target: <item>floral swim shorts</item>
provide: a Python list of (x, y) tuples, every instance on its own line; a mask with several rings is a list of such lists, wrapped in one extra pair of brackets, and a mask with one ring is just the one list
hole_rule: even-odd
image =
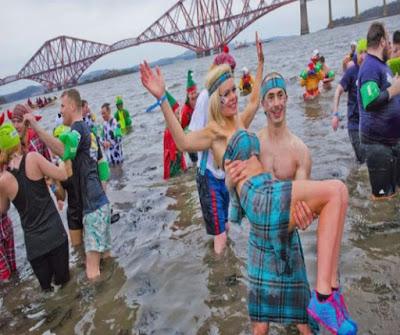
[(86, 252), (92, 251), (101, 252), (109, 251), (111, 248), (111, 211), (110, 204), (106, 204), (101, 207), (93, 212), (83, 216), (84, 236), (84, 243)]

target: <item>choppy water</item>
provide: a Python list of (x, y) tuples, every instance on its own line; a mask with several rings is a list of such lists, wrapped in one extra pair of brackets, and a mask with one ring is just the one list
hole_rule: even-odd
[[(101, 103), (112, 102), (116, 95), (123, 95), (126, 106), (133, 116), (134, 130), (124, 140), (125, 161), (123, 169), (110, 184), (110, 196), (122, 219), (111, 227), (114, 260), (104, 265), (102, 281), (94, 286), (87, 283), (84, 273), (83, 258), (79, 253), (71, 253), (72, 278), (68, 286), (56, 293), (43, 295), (26, 259), (22, 233), (16, 213), (12, 210), (19, 276), (10, 283), (1, 285), (0, 311), (0, 334), (249, 334), (250, 328), (246, 305), (246, 243), (248, 228), (231, 227), (229, 248), (223, 257), (214, 257), (211, 240), (206, 235), (203, 227), (195, 183), (193, 169), (180, 178), (166, 182), (162, 181), (162, 137), (164, 122), (160, 112), (146, 114), (143, 110), (155, 100), (145, 92), (139, 81), (138, 73), (78, 87), (98, 116)], [(313, 179), (338, 177), (345, 182), (350, 192), (350, 203), (342, 247), (341, 268), (342, 286), (353, 316), (359, 323), (360, 334), (398, 334), (400, 325), (400, 284), (400, 219), (398, 198), (384, 202), (370, 202), (367, 169), (356, 165), (345, 127), (334, 133), (330, 126), (330, 109), (333, 97), (333, 90), (323, 93), (319, 100), (307, 105), (303, 101), (296, 77), (307, 63), (312, 50), (317, 46), (325, 56), (329, 65), (339, 72), (335, 82), (341, 78), (340, 62), (351, 41), (366, 35), (369, 22), (356, 25), (324, 31), (301, 37), (292, 37), (264, 45), (267, 71), (278, 70), (288, 79), (289, 102), (287, 115), (289, 127), (310, 147), (313, 160)], [(196, 81), (201, 85), (212, 57), (165, 66), (163, 70), (171, 92), (182, 101), (185, 93), (186, 72), (190, 67), (194, 72)], [(315, 283), (316, 239), (315, 226), (301, 235), (311, 284)], [(239, 68), (246, 66), (255, 71), (256, 57), (254, 47), (233, 51)], [(41, 111), (45, 116), (44, 125), (50, 127), (60, 106), (54, 106)], [(384, 19), (390, 31), (399, 29), (399, 16)], [(260, 129), (266, 120), (260, 110), (252, 126), (253, 130)], [(297, 333), (274, 325), (270, 334)], [(346, 98), (342, 98), (341, 111), (346, 112)], [(242, 97), (241, 106), (246, 102)]]

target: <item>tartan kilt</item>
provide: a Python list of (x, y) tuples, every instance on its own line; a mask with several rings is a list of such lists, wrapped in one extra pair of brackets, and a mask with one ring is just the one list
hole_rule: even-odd
[(291, 254), (289, 258), (291, 272), (281, 274), (277, 271), (276, 260), (273, 248), (265, 247), (261, 248), (249, 240), (248, 253), (248, 268), (247, 266), (249, 281), (248, 306), (249, 315), (251, 320), (257, 322), (274, 322), (284, 324), (304, 324), (309, 323), (309, 320), (306, 309), (309, 303), (310, 295), (310, 290), (307, 278), (302, 250), (297, 230), (290, 235), (290, 242)]
[(304, 259), (299, 236), (296, 230), (290, 233), (288, 229), (290, 217), (292, 182), (273, 180), (270, 174), (265, 173), (253, 177), (246, 181), (242, 187), (240, 194), (240, 204), (251, 225), (248, 247), (248, 264), (249, 288), (248, 307), (251, 320), (259, 322), (273, 322), (285, 324), (296, 323), (308, 323), (307, 307), (310, 299), (310, 291), (305, 268)]

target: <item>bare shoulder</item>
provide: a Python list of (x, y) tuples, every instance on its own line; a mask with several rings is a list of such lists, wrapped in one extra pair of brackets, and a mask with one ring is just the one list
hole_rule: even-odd
[(26, 161), (33, 162), (35, 162), (36, 163), (41, 161), (43, 157), (43, 159), (45, 159), (42, 155), (37, 152), (33, 151), (34, 152), (28, 152), (26, 155)]
[(292, 140), (292, 144), (299, 156), (299, 157), (307, 155), (308, 156), (310, 156), (310, 152), (308, 147), (306, 145), (299, 137), (292, 133), (291, 132)]
[(4, 172), (0, 172), (0, 189), (2, 193), (4, 193), (3, 192), (7, 194), (9, 192), (7, 192), (9, 188), (10, 183), (14, 177), (13, 176), (9, 171), (2, 171)]

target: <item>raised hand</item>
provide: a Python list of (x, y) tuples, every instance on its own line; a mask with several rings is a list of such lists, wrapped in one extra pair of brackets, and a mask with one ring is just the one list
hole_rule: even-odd
[(260, 63), (264, 63), (264, 55), (263, 51), (262, 44), (261, 40), (259, 39), (258, 32), (256, 32), (256, 45), (258, 61)]
[(24, 124), (33, 128), (37, 125), (37, 121), (33, 113), (27, 113), (23, 115), (23, 120)]
[(163, 76), (159, 67), (157, 67), (153, 71), (145, 60), (140, 66), (141, 81), (143, 85), (156, 99), (160, 99), (165, 93), (165, 82)]

